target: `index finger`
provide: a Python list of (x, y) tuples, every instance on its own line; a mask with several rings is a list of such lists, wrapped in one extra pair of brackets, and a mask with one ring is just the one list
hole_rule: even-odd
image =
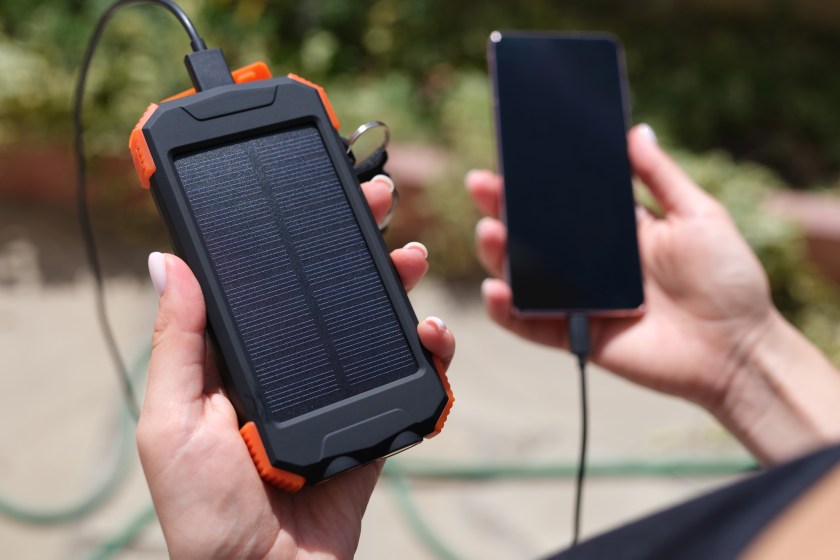
[(375, 220), (379, 225), (385, 217), (394, 203), (394, 183), (390, 178), (384, 175), (378, 175), (370, 181), (361, 184), (361, 188), (370, 207)]
[(487, 170), (473, 170), (468, 172), (465, 178), (465, 184), (473, 200), (480, 210), (490, 217), (499, 218), (500, 212), (500, 204), (502, 193), (502, 179), (499, 175)]

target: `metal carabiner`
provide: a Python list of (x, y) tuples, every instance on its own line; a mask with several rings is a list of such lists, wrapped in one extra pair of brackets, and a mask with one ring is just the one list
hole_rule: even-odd
[[(358, 127), (347, 140), (347, 154), (350, 154), (354, 143), (362, 136), (369, 131), (380, 127), (384, 129), (384, 139), (381, 145), (374, 149), (371, 155), (361, 162), (357, 163), (357, 169), (379, 155), (386, 155), (385, 151), (390, 141), (390, 129), (386, 124), (380, 121), (371, 121)], [(391, 220), (396, 209), (399, 199), (399, 192), (395, 189), (392, 194), (392, 201), (390, 206), (385, 215), (378, 224), (379, 229), (384, 232)]]
[(390, 129), (386, 124), (380, 121), (370, 121), (358, 127), (348, 139), (348, 144), (346, 152), (349, 154), (352, 150), (353, 144), (362, 136), (369, 131), (380, 127), (384, 129), (384, 142), (376, 149), (383, 148), (381, 149), (387, 148), (390, 141)]

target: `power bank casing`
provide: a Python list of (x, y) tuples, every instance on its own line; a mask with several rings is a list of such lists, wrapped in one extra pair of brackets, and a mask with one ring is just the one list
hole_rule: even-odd
[(416, 330), (417, 320), (365, 200), (337, 130), (338, 122), (321, 87), (291, 75), (218, 87), (151, 105), (133, 132), (130, 146), (139, 177), (150, 189), (176, 251), (189, 265), (201, 285), (207, 306), (208, 328), (226, 390), (240, 418), (241, 431), (263, 479), (289, 492), (408, 447), (440, 431), (454, 399), (442, 370), (420, 343)]

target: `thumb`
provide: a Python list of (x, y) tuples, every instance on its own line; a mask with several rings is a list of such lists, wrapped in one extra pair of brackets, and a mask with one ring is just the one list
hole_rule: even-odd
[(706, 212), (717, 204), (715, 200), (693, 182), (684, 172), (681, 167), (668, 156), (658, 145), (655, 135), (649, 125), (643, 124), (635, 127), (628, 133), (628, 145), (629, 155), (634, 172), (645, 185), (666, 213), (685, 216)]
[(205, 305), (200, 286), (187, 265), (179, 258), (173, 255), (158, 253), (152, 253), (149, 257), (149, 268), (153, 283), (161, 297), (153, 334), (152, 349), (146, 393), (143, 406), (143, 412), (161, 411), (192, 404), (200, 405), (205, 383), (206, 339), (205, 335), (206, 319)]

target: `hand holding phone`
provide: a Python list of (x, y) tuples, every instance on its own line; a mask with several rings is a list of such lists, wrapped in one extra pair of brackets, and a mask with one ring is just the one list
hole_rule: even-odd
[(529, 34), (517, 32), (493, 32), (487, 47), (493, 86), (500, 169), (505, 181), (502, 215), (508, 229), (508, 259), (505, 272), (513, 291), (515, 311), (524, 315), (563, 314), (573, 312), (608, 314), (637, 312), (643, 304), (642, 276), (637, 244), (631, 174), (627, 151), (627, 93), (620, 46), (614, 37), (598, 34)]

